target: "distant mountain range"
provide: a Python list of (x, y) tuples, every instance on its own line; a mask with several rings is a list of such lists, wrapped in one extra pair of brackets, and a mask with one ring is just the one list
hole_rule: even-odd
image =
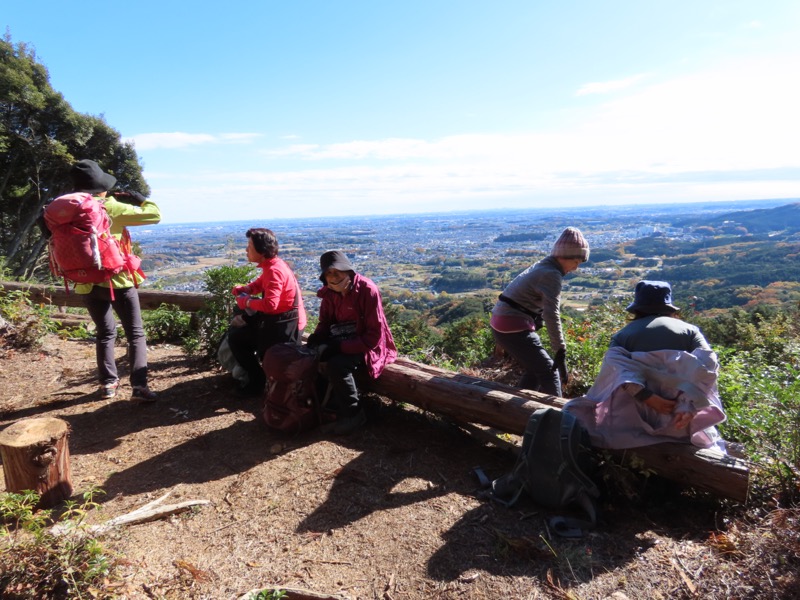
[(748, 210), (729, 212), (709, 217), (694, 218), (683, 221), (683, 224), (691, 224), (709, 226), (717, 228), (736, 226), (744, 227), (750, 233), (789, 232), (800, 231), (800, 202), (790, 204), (772, 208)]

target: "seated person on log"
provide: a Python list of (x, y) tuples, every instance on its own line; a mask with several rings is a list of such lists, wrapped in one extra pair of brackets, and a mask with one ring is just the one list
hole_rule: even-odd
[[(562, 330), (560, 312), (560, 301), (563, 279), (567, 274), (577, 270), (581, 263), (588, 261), (590, 253), (589, 244), (578, 229), (569, 226), (561, 234), (555, 243), (549, 256), (529, 267), (517, 276), (505, 289), (492, 310), (490, 325), (495, 342), (519, 363), (524, 371), (517, 387), (560, 397), (568, 379), (566, 360), (566, 344)], [(537, 332), (545, 325), (547, 329), (552, 349), (556, 353), (554, 359), (549, 356)]]
[(635, 300), (626, 308), (633, 316), (632, 321), (613, 336), (597, 379), (585, 396), (572, 400), (565, 405), (564, 410), (573, 413), (588, 430), (593, 444), (599, 447), (622, 449), (643, 446), (668, 441), (682, 441), (706, 448), (714, 446), (724, 451), (724, 445), (715, 427), (726, 419), (717, 390), (718, 363), (716, 355), (698, 328), (677, 318), (679, 308), (673, 305), (671, 286), (663, 281), (640, 281), (635, 287)]
[(369, 279), (355, 272), (347, 256), (342, 251), (327, 251), (320, 257), (321, 281), (325, 285), (316, 293), (321, 300), (318, 325), (307, 341), (309, 347), (318, 349), (322, 373), (327, 377), (331, 390), (328, 406), (334, 413), (336, 419), (322, 428), (335, 434), (347, 434), (366, 423), (366, 416), (360, 403), (354, 373), (365, 370), (371, 378), (377, 379), (387, 364), (394, 362), (397, 356), (397, 350), (383, 310), (381, 295), (377, 286)]
[(277, 238), (271, 230), (263, 228), (251, 228), (246, 233), (248, 244), (246, 249), (248, 261), (256, 263), (262, 272), (258, 278), (245, 285), (236, 285), (231, 289), (238, 306), (243, 312), (232, 319), (228, 333), (228, 340), (232, 354), (248, 375), (248, 384), (238, 390), (243, 396), (255, 396), (263, 393), (266, 379), (260, 363), (266, 350), (273, 345), (286, 342), (300, 343), (306, 323), (306, 314), (299, 285), (291, 268), (277, 256), (279, 247)]

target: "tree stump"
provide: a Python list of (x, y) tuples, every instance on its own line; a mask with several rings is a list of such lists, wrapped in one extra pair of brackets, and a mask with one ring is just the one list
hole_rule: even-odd
[(53, 418), (32, 418), (18, 421), (0, 432), (0, 457), (2, 458), (6, 491), (16, 493), (31, 489), (40, 495), (39, 508), (50, 508), (71, 496), (73, 488), (72, 486), (68, 444), (69, 426), (64, 420)]

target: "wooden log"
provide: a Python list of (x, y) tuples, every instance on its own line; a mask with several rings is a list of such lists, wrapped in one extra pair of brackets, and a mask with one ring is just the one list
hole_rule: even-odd
[(35, 491), (40, 495), (39, 508), (50, 508), (71, 496), (73, 488), (72, 486), (68, 444), (69, 426), (64, 420), (54, 418), (43, 417), (20, 420), (0, 432), (0, 454), (2, 458), (6, 492), (18, 493), (27, 490)]
[(369, 389), (381, 395), (463, 421), (488, 425), (509, 433), (522, 433), (531, 413), (538, 409), (554, 405), (555, 397), (540, 394), (535, 399), (480, 385), (481, 380), (424, 365), (412, 366), (408, 360), (387, 366), (380, 378), (369, 385)]
[[(144, 288), (138, 288), (141, 309), (150, 310), (155, 309), (164, 304), (172, 304), (187, 312), (195, 312), (203, 308), (212, 295), (210, 293), (155, 290)], [(48, 285), (2, 281), (0, 284), (5, 291), (15, 291), (19, 290), (29, 292), (31, 299), (35, 302), (51, 304), (58, 306), (84, 307), (82, 296), (71, 290), (68, 294), (63, 285)]]
[(74, 328), (82, 326), (86, 327), (93, 328), (94, 324), (91, 318), (88, 314), (60, 313), (51, 313), (50, 318), (58, 324), (59, 329)]
[[(426, 410), (448, 416), (458, 421), (475, 423), (518, 435), (523, 433), (530, 415), (539, 408), (549, 406), (557, 408), (563, 407), (564, 399), (460, 374), (405, 359), (399, 359), (396, 363), (388, 365), (378, 380), (367, 382), (365, 388), (396, 401), (412, 404)], [(740, 501), (746, 501), (749, 487), (749, 468), (744, 461), (710, 450), (699, 449), (689, 444), (673, 443), (662, 443), (633, 449), (608, 451), (626, 464), (634, 463), (668, 479), (720, 496)]]

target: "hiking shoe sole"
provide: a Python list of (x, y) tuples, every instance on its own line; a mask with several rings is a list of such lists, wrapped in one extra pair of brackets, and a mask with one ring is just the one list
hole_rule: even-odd
[(157, 394), (148, 388), (146, 387), (134, 387), (132, 391), (131, 398), (132, 401), (147, 403), (154, 402), (157, 400)]
[(112, 399), (116, 397), (119, 385), (119, 381), (116, 382), (102, 385), (100, 388), (100, 395), (102, 399)]

